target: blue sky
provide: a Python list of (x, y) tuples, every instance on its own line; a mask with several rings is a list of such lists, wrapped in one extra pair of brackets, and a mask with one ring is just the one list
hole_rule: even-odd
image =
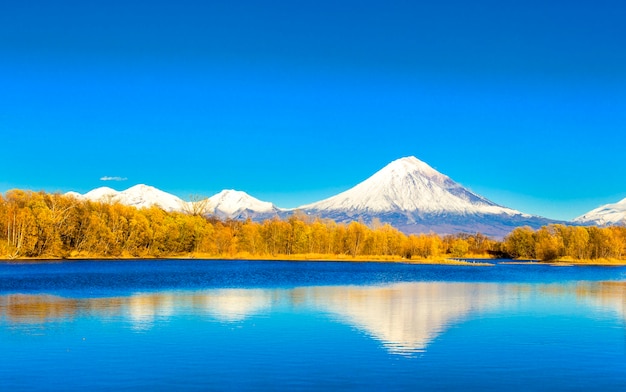
[[(142, 182), (186, 198), (191, 194), (211, 195), (227, 187), (242, 190), (283, 207), (293, 207), (325, 198), (356, 184), (396, 158), (413, 155), (487, 198), (512, 208), (557, 219), (571, 219), (599, 205), (626, 198), (626, 26), (624, 1), (362, 1), (100, 1), (24, 1), (3, 2), (0, 6), (0, 135), (3, 163), (0, 167), (0, 191), (17, 188), (83, 192), (106, 185), (120, 190)], [(101, 181), (106, 176), (127, 179), (123, 181)]]

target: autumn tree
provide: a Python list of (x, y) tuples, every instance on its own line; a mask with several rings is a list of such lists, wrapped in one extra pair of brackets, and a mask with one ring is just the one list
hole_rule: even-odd
[(261, 235), (261, 228), (259, 224), (248, 219), (241, 226), (239, 232), (238, 251), (251, 255), (263, 255), (263, 239)]
[(535, 258), (535, 242), (533, 230), (529, 227), (525, 226), (526, 227), (515, 228), (510, 234), (505, 237), (505, 248), (508, 254), (515, 258), (531, 259)]
[(559, 226), (549, 225), (541, 228), (537, 231), (534, 237), (535, 239), (535, 257), (541, 260), (548, 261), (555, 260), (560, 257), (564, 256), (564, 251), (565, 249), (559, 228)]
[(580, 226), (564, 227), (563, 234), (563, 238), (566, 256), (567, 255), (576, 259), (582, 259), (589, 258), (588, 246), (590, 237), (587, 229)]
[(366, 239), (368, 229), (364, 224), (354, 221), (348, 225), (346, 232), (345, 241), (346, 249), (347, 253), (354, 257), (360, 254), (364, 243)]
[(189, 215), (194, 216), (205, 216), (211, 212), (210, 203), (210, 199), (206, 197), (198, 195), (190, 195), (190, 202), (181, 202), (181, 208), (183, 212)]
[(454, 257), (462, 257), (466, 255), (468, 253), (469, 249), (469, 244), (467, 240), (459, 238), (453, 240), (450, 247), (450, 254)]

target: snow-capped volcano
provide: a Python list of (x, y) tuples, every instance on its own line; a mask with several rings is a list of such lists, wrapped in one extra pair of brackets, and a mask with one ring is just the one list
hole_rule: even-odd
[(117, 195), (118, 200), (123, 204), (140, 208), (155, 205), (167, 211), (178, 211), (182, 209), (186, 202), (176, 196), (158, 189), (154, 187), (140, 184), (127, 189)]
[(280, 210), (270, 202), (265, 202), (255, 198), (244, 192), (233, 190), (224, 190), (219, 193), (209, 198), (209, 208), (211, 214), (221, 218), (238, 219), (244, 219), (251, 218), (256, 219), (260, 217), (272, 217), (278, 214)]
[(322, 211), (359, 211), (375, 213), (393, 212), (448, 213), (466, 214), (471, 213), (500, 213), (512, 215), (522, 214), (518, 211), (502, 207), (468, 190), (415, 157), (405, 157), (392, 162), (366, 180), (346, 191), (328, 199), (301, 207), (302, 209)]
[(112, 198), (121, 193), (109, 187), (100, 187), (90, 191), (86, 193), (83, 197), (89, 200), (96, 201), (102, 201), (108, 198)]
[[(108, 187), (97, 188), (83, 195), (75, 192), (66, 193), (80, 199), (103, 202), (118, 202), (122, 204), (142, 208), (156, 206), (167, 211), (187, 212), (193, 210), (191, 204), (174, 195), (160, 190), (154, 187), (140, 184), (122, 191), (117, 191)], [(230, 190), (224, 190), (208, 199), (207, 214), (216, 216), (223, 219), (245, 219), (249, 218), (259, 220), (271, 218), (277, 215), (281, 210), (269, 202), (265, 202), (255, 198), (242, 191)]]
[(547, 223), (547, 219), (532, 216), (497, 204), (468, 190), (415, 157), (405, 157), (392, 162), (369, 178), (349, 190), (322, 201), (299, 207), (310, 214), (343, 222), (362, 220), (367, 223), (377, 218), (406, 232), (427, 232), (432, 231), (443, 234), (462, 232), (481, 232), (488, 235), (500, 237), (519, 225), (527, 225), (538, 227)]
[(141, 208), (155, 206), (159, 207), (167, 211), (181, 211), (185, 208), (186, 202), (176, 196), (160, 190), (155, 187), (139, 184), (122, 191), (117, 191), (108, 187), (103, 187), (97, 188), (83, 195), (77, 196), (75, 192), (70, 193), (77, 197), (93, 201), (114, 202), (118, 202), (122, 204)]
[(622, 225), (626, 224), (626, 198), (617, 203), (604, 205), (597, 208), (585, 214), (574, 219), (574, 222), (582, 224), (590, 224), (602, 226), (611, 225)]

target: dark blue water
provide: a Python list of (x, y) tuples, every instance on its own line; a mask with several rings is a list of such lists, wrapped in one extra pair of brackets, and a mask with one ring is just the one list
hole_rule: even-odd
[(564, 282), (576, 280), (626, 280), (626, 268), (614, 267), (556, 267), (540, 264), (533, 265), (499, 264), (494, 267), (481, 267), (422, 265), (395, 263), (300, 262), (211, 260), (159, 260), (155, 261), (84, 261), (20, 264), (0, 263), (0, 293), (25, 292), (61, 293), (66, 292), (83, 296), (131, 293), (137, 291), (153, 291), (177, 289), (189, 290), (211, 288), (251, 288), (292, 287), (318, 285), (366, 285), (413, 281), (514, 282)]
[(451, 390), (626, 390), (626, 267), (562, 267), (498, 264), (491, 267), (434, 266), (378, 263), (286, 262), (183, 260), (179, 261), (97, 261), (32, 264), (0, 264), (0, 390), (294, 390)]

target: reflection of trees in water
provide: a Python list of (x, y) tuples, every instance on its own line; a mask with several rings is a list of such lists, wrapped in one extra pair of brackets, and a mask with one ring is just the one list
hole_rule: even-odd
[(573, 296), (579, 300), (584, 302), (592, 306), (597, 309), (611, 311), (615, 313), (626, 321), (626, 282), (620, 281), (603, 281), (597, 282), (585, 281), (581, 281), (571, 285), (563, 284), (547, 284), (537, 286), (534, 291), (539, 295), (555, 297)]
[(325, 286), (288, 289), (222, 289), (192, 292), (172, 292), (144, 293), (121, 297), (101, 298), (67, 298), (50, 295), (35, 295), (13, 294), (0, 296), (0, 322), (14, 326), (63, 322), (85, 316), (128, 321), (134, 329), (149, 329), (158, 319), (167, 319), (177, 315), (207, 316), (223, 322), (238, 322), (256, 314), (266, 314), (281, 307), (302, 308), (329, 314), (339, 321), (349, 324), (378, 340), (390, 351), (400, 353), (424, 350), (431, 341), (452, 325), (481, 312), (516, 304), (532, 293), (557, 296), (574, 295), (596, 307), (610, 309), (626, 319), (626, 282), (581, 282), (573, 286), (516, 284), (416, 282), (394, 284), (383, 286)]
[(117, 314), (125, 301), (125, 299), (116, 297), (112, 298), (101, 298), (79, 299), (67, 298), (50, 295), (37, 295), (12, 294), (0, 296), (0, 317), (5, 318), (9, 323), (18, 324), (31, 324), (51, 322), (62, 320), (74, 319), (78, 314), (90, 314), (95, 313), (101, 317)]
[(612, 281), (608, 281), (604, 282), (596, 282), (576, 285), (575, 294), (580, 298), (591, 301), (593, 305), (613, 311), (626, 321), (626, 282)]
[(180, 293), (173, 292), (138, 294), (122, 297), (98, 298), (68, 298), (51, 295), (36, 295), (14, 294), (0, 296), (0, 317), (12, 324), (36, 324), (72, 320), (82, 315), (95, 316), (102, 318), (122, 318), (146, 328), (157, 319), (164, 319), (179, 314), (206, 314), (222, 321), (232, 322), (242, 320), (251, 315), (269, 309), (276, 298), (272, 291), (259, 289), (223, 289), (204, 292)]

